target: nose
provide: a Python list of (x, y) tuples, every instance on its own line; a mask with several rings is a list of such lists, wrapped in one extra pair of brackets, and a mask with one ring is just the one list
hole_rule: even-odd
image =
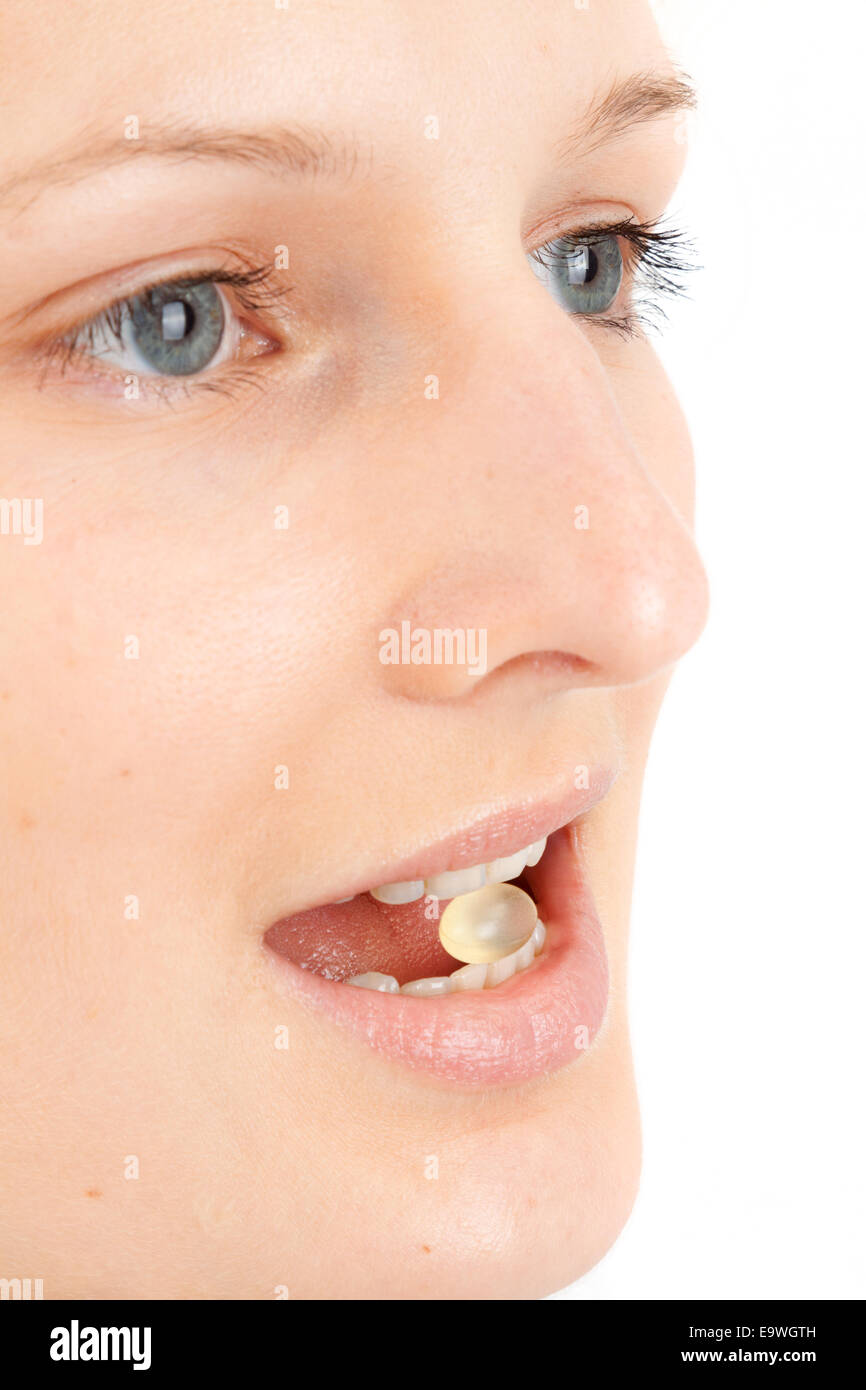
[[(667, 496), (663, 482), (690, 472), (689, 444), (676, 405), (659, 405), (646, 390), (650, 411), (670, 412), (671, 459), (655, 444), (653, 459), (641, 457), (593, 337), (609, 330), (578, 328), (535, 282), (527, 282), (505, 316), (500, 301), (441, 334), (436, 356), (438, 393), (419, 402), (398, 441), (402, 473), (412, 480), (398, 540), (406, 564), (382, 622), (380, 658), (389, 688), (419, 699), (458, 697), (517, 657), (566, 657), (570, 684), (614, 686), (642, 681), (671, 665), (694, 642), (707, 617), (707, 581), (687, 522), (678, 509), (689, 500)], [(625, 365), (621, 370), (632, 399), (640, 399), (639, 375)], [(666, 437), (657, 420), (645, 437)], [(453, 634), (437, 644), (436, 633)]]

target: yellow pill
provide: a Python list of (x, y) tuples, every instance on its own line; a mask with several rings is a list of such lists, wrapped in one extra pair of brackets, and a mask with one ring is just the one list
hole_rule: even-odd
[(537, 910), (532, 898), (521, 889), (508, 882), (486, 886), (452, 899), (442, 912), (439, 928), (440, 941), (447, 952), (457, 959), (469, 964), (491, 963), (517, 950), (529, 940), (537, 921)]

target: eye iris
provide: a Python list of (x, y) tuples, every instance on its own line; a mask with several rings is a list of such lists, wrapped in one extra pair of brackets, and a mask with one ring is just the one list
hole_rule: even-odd
[(559, 238), (540, 250), (536, 263), (536, 271), (558, 301), (569, 313), (589, 315), (603, 312), (611, 306), (619, 292), (623, 274), (623, 263), (618, 238), (611, 236), (588, 243), (576, 244), (568, 238)]
[(185, 375), (200, 371), (212, 361), (222, 342), (225, 320), (221, 297), (214, 284), (202, 284), (180, 289), (172, 285), (161, 286), (144, 295), (135, 297), (130, 303), (131, 335), (136, 348), (148, 364), (164, 375)]

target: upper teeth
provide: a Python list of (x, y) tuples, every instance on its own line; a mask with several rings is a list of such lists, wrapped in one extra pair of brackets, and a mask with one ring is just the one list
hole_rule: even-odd
[(378, 886), (370, 890), (372, 897), (386, 904), (403, 904), (428, 896), (440, 898), (453, 898), (490, 884), (502, 883), (517, 878), (525, 869), (538, 863), (546, 847), (546, 837), (509, 856), (460, 870), (442, 872), (424, 880), (405, 881)]

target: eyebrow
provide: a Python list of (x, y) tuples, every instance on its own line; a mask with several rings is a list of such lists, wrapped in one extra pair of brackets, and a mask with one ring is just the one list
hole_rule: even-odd
[(282, 125), (259, 130), (236, 130), (225, 128), (204, 128), (176, 123), (143, 125), (135, 138), (127, 138), (122, 129), (116, 136), (84, 131), (76, 141), (75, 150), (55, 155), (0, 184), (0, 207), (31, 188), (34, 192), (24, 205), (34, 202), (47, 187), (69, 185), (115, 166), (154, 157), (170, 162), (215, 161), (256, 167), (272, 173), (351, 178), (359, 167), (360, 151), (354, 143), (337, 144), (322, 131), (308, 129), (300, 125)]
[(648, 70), (617, 79), (591, 103), (559, 147), (560, 156), (565, 159), (590, 153), (641, 125), (667, 116), (694, 109), (697, 103), (695, 91), (687, 76), (679, 71), (659, 72)]
[[(325, 132), (296, 125), (246, 131), (175, 124), (144, 124), (137, 138), (127, 138), (122, 131), (113, 136), (85, 131), (77, 138), (75, 150), (49, 158), (0, 184), (0, 208), (32, 189), (21, 210), (35, 201), (47, 187), (69, 185), (109, 168), (141, 158), (161, 158), (171, 162), (214, 161), (250, 166), (278, 174), (351, 178), (357, 173), (362, 156), (356, 143), (336, 143)], [(590, 153), (636, 126), (696, 106), (694, 90), (683, 74), (640, 72), (618, 79), (590, 104), (558, 148), (563, 160)], [(368, 150), (366, 161), (368, 167), (373, 158)]]

